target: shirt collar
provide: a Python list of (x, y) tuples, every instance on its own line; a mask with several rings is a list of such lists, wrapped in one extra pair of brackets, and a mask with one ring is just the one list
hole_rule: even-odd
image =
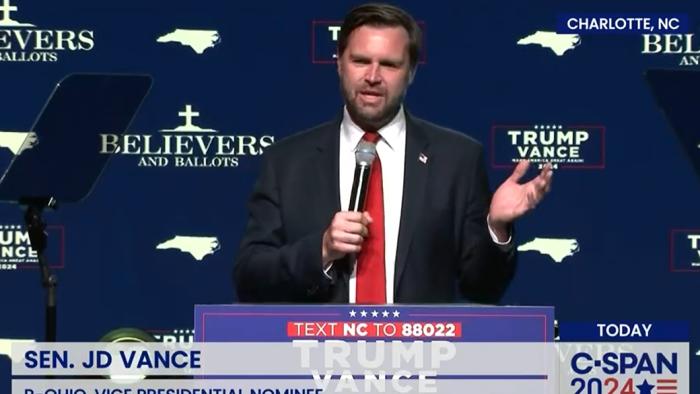
[[(405, 131), (406, 120), (403, 106), (401, 106), (395, 117), (388, 123), (377, 131), (380, 135), (385, 143), (393, 150), (400, 146), (399, 141)], [(365, 132), (351, 119), (346, 107), (344, 107), (343, 118), (341, 124), (341, 136), (350, 148), (354, 151)]]

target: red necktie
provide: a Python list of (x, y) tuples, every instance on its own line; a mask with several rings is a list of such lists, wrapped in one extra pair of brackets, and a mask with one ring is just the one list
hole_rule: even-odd
[[(377, 154), (371, 168), (365, 205), (365, 211), (368, 211), (373, 220), (368, 226), (368, 237), (363, 241), (362, 249), (357, 258), (356, 287), (356, 303), (361, 304), (386, 304), (385, 255), (383, 190), (381, 162)], [(362, 139), (375, 143), (381, 138), (378, 133), (366, 132)]]

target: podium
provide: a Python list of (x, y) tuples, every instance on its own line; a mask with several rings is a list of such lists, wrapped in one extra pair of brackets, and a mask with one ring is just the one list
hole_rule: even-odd
[[(290, 323), (319, 322), (391, 323), (395, 325), (410, 324), (416, 325), (435, 324), (455, 324), (455, 329), (460, 328), (459, 336), (435, 335), (429, 336), (422, 335), (410, 336), (406, 338), (429, 338), (465, 342), (554, 342), (554, 307), (521, 307), (434, 305), (263, 305), (242, 304), (238, 305), (195, 305), (195, 342), (233, 342), (282, 341), (301, 337), (286, 334)], [(367, 336), (368, 339), (393, 339), (390, 337)], [(322, 338), (336, 339), (344, 337), (339, 335), (330, 335)]]
[(242, 305), (195, 306), (195, 341), (227, 347), (226, 379), (234, 379), (244, 392), (273, 392), (279, 391), (311, 393), (353, 392), (526, 393), (555, 393), (558, 380), (557, 355), (554, 349), (554, 307), (513, 307), (442, 305)]

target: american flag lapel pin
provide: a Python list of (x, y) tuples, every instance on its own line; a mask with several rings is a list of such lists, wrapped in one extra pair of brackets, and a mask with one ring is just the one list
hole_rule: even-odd
[(420, 153), (418, 158), (421, 163), (426, 164), (428, 160), (428, 158), (424, 153)]

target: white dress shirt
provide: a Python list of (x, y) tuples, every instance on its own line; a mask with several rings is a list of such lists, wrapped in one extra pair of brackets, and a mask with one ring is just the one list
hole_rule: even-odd
[[(378, 156), (381, 161), (384, 209), (385, 252), (386, 304), (394, 304), (394, 275), (403, 197), (403, 187), (405, 160), (406, 134), (406, 119), (402, 106), (396, 116), (386, 125), (377, 131), (381, 136), (376, 146)], [(355, 149), (365, 133), (359, 126), (354, 123), (345, 108), (339, 135), (340, 140), (339, 149), (339, 185), (341, 206), (342, 210), (348, 210), (355, 167)], [(349, 303), (356, 303), (356, 263), (353, 268), (349, 281)], [(494, 242), (503, 245), (509, 244), (511, 239), (505, 242), (500, 242), (489, 226), (489, 231)]]
[[(397, 250), (398, 236), (401, 214), (404, 172), (406, 135), (405, 117), (402, 107), (392, 121), (377, 131), (381, 137), (376, 145), (377, 154), (381, 162), (384, 206), (384, 219), (386, 298), (387, 305), (394, 303), (394, 272)], [(365, 133), (361, 128), (352, 121), (346, 108), (340, 128), (339, 183), (341, 209), (348, 210), (356, 163), (355, 156), (355, 149)], [(356, 303), (356, 263), (353, 268), (349, 281), (349, 303)]]

